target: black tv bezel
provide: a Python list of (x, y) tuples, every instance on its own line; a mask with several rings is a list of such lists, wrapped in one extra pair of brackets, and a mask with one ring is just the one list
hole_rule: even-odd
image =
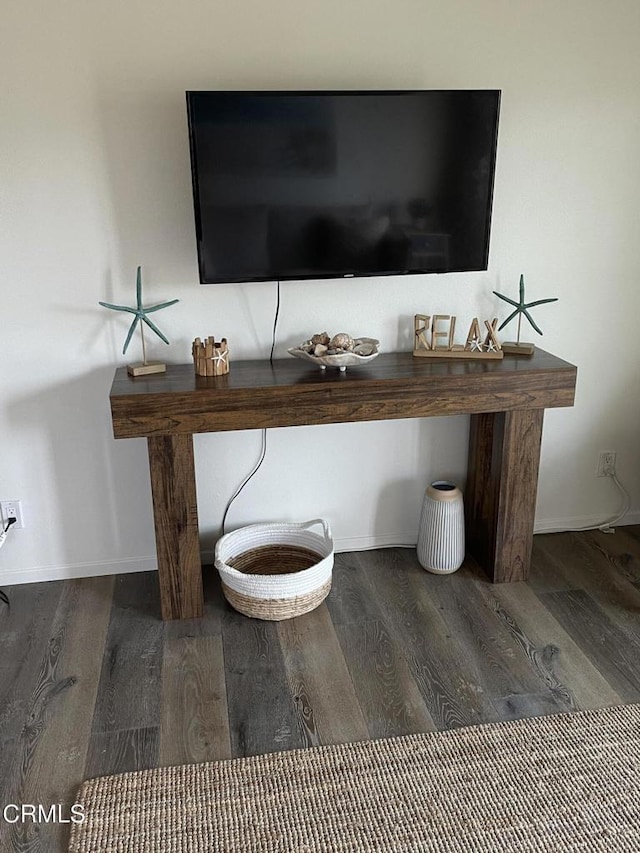
[[(226, 90), (186, 90), (187, 116), (197, 252), (200, 283), (204, 285), (271, 282), (276, 281), (337, 280), (345, 279), (413, 275), (436, 275), (486, 271), (488, 267), (495, 181), (498, 135), (502, 89), (407, 89), (373, 90)], [(483, 265), (442, 271), (419, 269), (368, 272), (356, 271), (339, 274), (331, 272), (327, 273), (248, 277), (205, 278), (203, 258), (201, 250), (202, 232), (198, 169), (191, 102), (191, 96), (207, 94), (271, 97), (294, 96), (350, 96), (413, 95), (431, 93), (448, 93), (452, 92), (471, 93), (493, 93), (496, 97), (496, 122), (491, 148), (491, 179), (487, 201), (487, 212), (485, 232)]]

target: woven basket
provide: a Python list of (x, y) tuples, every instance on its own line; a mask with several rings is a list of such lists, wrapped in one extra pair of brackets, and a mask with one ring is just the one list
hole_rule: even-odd
[[(223, 593), (230, 605), (243, 614), (254, 618), (275, 621), (291, 618), (313, 610), (325, 599), (331, 588), (333, 560), (333, 542), (328, 522), (321, 518), (302, 523), (285, 523), (257, 524), (241, 528), (224, 536), (217, 542), (215, 552), (215, 565), (221, 577)], [(309, 529), (317, 525), (322, 527), (322, 535)]]

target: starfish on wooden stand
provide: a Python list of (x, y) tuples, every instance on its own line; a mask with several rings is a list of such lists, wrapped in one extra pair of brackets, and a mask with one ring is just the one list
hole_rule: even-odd
[(515, 307), (515, 309), (499, 327), (499, 332), (513, 319), (518, 315), (517, 342), (502, 343), (502, 349), (505, 353), (531, 355), (535, 349), (535, 345), (531, 343), (520, 343), (521, 321), (523, 314), (536, 332), (541, 335), (543, 334), (541, 330), (530, 315), (529, 309), (539, 305), (558, 301), (558, 298), (549, 298), (537, 300), (529, 303), (525, 303), (525, 292), (524, 275), (521, 273), (519, 284), (519, 302), (495, 291), (492, 292), (501, 299)]
[(169, 345), (169, 340), (150, 319), (147, 315), (177, 303), (178, 299), (170, 300), (145, 308), (142, 302), (142, 290), (141, 269), (138, 265), (136, 281), (136, 308), (112, 304), (100, 301), (101, 306), (114, 310), (130, 313), (134, 315), (122, 351), (125, 355), (137, 325), (140, 324), (140, 328), (143, 359), (142, 363), (128, 365), (127, 370), (130, 375), (135, 376), (166, 371), (166, 366), (163, 362), (147, 361), (143, 322), (163, 341)]

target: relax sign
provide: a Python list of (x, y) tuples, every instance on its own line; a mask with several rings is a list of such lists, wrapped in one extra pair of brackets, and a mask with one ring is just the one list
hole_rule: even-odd
[(427, 315), (417, 314), (414, 318), (414, 346), (413, 355), (419, 357), (476, 358), (502, 359), (503, 355), (502, 349), (496, 335), (497, 319), (483, 321), (485, 329), (481, 329), (478, 318), (474, 318), (469, 327), (465, 344), (455, 344), (456, 315)]

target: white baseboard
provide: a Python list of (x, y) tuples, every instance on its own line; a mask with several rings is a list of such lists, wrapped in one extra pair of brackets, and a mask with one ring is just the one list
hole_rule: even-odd
[[(379, 548), (402, 547), (415, 547), (417, 540), (417, 531), (413, 531), (397, 534), (388, 534), (375, 536), (353, 537), (334, 539), (334, 553), (371, 550)], [(214, 550), (201, 551), (202, 563), (212, 565), (214, 561)]]
[(365, 537), (349, 537), (334, 540), (334, 549), (336, 553), (355, 551), (362, 551), (371, 550), (379, 548), (402, 547), (415, 547), (417, 540), (417, 529), (396, 534), (377, 535)]
[[(336, 553), (354, 551), (360, 551), (392, 547), (415, 547), (417, 540), (417, 531), (413, 530), (402, 534), (336, 539), (334, 543)], [(534, 527), (534, 533), (564, 532), (581, 528), (596, 528), (606, 523), (607, 519), (600, 516), (579, 516), (556, 519), (544, 519), (536, 520)], [(617, 526), (640, 524), (640, 509), (626, 514), (624, 518)], [(211, 560), (213, 563), (213, 554)]]
[[(569, 517), (558, 519), (537, 519), (534, 526), (534, 533), (564, 532), (584, 528), (596, 528), (606, 523), (608, 519), (601, 516), (580, 516), (576, 517)], [(622, 521), (614, 526), (624, 526), (640, 523), (640, 510), (635, 510), (627, 513)]]
[[(157, 570), (156, 556), (150, 556), (126, 560), (59, 565), (0, 571), (0, 587), (28, 583), (130, 573)], [(379, 548), (400, 547), (416, 547), (416, 530), (396, 534), (387, 534), (375, 536), (337, 538), (334, 543), (336, 552), (365, 551)], [(535, 522), (534, 533), (546, 533), (567, 531), (579, 528), (597, 527), (607, 521), (601, 517), (580, 516), (557, 519), (540, 519)], [(640, 523), (640, 510), (628, 512), (620, 526)], [(201, 551), (202, 564), (209, 565), (213, 564), (215, 553), (211, 550)]]
[(62, 580), (148, 571), (157, 569), (156, 556), (117, 561), (97, 562), (35, 567), (23, 569), (9, 570), (0, 570), (0, 587), (45, 581)]
[[(415, 547), (417, 540), (417, 530), (404, 531), (403, 533), (339, 538), (334, 540), (334, 549), (336, 553), (371, 550), (379, 548), (400, 547)], [(607, 519), (600, 516), (578, 516), (552, 519), (544, 519), (536, 520), (534, 527), (534, 533), (564, 532), (580, 528), (596, 528), (605, 523)], [(628, 512), (619, 526), (640, 524), (640, 510)], [(212, 550), (202, 552), (203, 564), (214, 564), (214, 554)]]

